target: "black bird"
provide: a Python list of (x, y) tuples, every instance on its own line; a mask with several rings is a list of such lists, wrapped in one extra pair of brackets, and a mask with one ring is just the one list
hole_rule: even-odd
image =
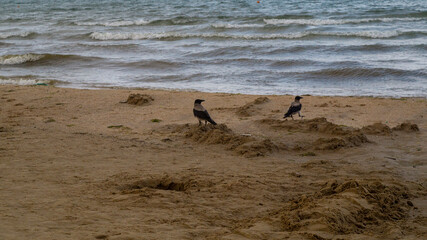
[(213, 120), (212, 119), (207, 111), (201, 104), (201, 103), (206, 100), (199, 99), (196, 99), (194, 103), (193, 113), (196, 118), (198, 118), (199, 123), (199, 127), (201, 125), (202, 121), (205, 121), (205, 125), (209, 122), (214, 125), (216, 125), (216, 122)]
[(299, 117), (301, 117), (301, 120), (304, 117), (300, 113), (302, 106), (301, 102), (300, 104), (300, 99), (304, 98), (303, 97), (297, 96), (295, 97), (295, 101), (291, 103), (291, 105), (288, 110), (286, 114), (285, 112), (284, 118), (286, 118), (290, 116), (293, 120), (293, 115), (297, 113), (298, 113)]

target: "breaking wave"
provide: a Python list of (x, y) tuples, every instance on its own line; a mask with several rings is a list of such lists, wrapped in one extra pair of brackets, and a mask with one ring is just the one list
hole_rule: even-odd
[(35, 35), (35, 33), (34, 32), (30, 32), (14, 33), (1, 33), (0, 31), (0, 39), (4, 39), (18, 37), (24, 38), (29, 37)]
[(26, 53), (28, 54), (14, 55), (6, 55), (0, 56), (0, 65), (16, 65), (28, 63), (37, 61), (39, 65), (46, 64), (53, 65), (57, 65), (64, 62), (74, 61), (77, 62), (90, 62), (88, 61), (102, 59), (98, 57), (88, 57), (76, 55), (72, 55), (50, 54), (40, 54)]
[(135, 26), (154, 25), (182, 25), (198, 23), (198, 22), (203, 21), (201, 18), (194, 17), (190, 18), (184, 17), (174, 17), (176, 18), (166, 19), (154, 19), (150, 20), (142, 19), (133, 20), (105, 21), (85, 21), (73, 22), (72, 24), (80, 26), (96, 26), (117, 27)]
[(372, 39), (381, 38), (389, 38), (396, 37), (402, 34), (404, 34), (404, 32), (394, 30), (392, 31), (369, 31), (349, 32), (323, 32), (325, 33), (320, 32), (314, 33), (316, 34), (326, 36), (349, 37), (355, 37), (374, 38)]
[(214, 28), (232, 29), (247, 28), (258, 28), (266, 26), (263, 24), (237, 24), (221, 23), (218, 23), (210, 25)]
[(332, 25), (355, 24), (362, 23), (379, 22), (383, 22), (406, 21), (419, 21), (424, 19), (422, 18), (364, 18), (360, 19), (264, 19), (265, 24), (278, 25), (288, 25), (292, 24), (305, 25), (313, 25), (317, 26), (322, 25)]
[(357, 37), (377, 39), (378, 38), (390, 38), (408, 34), (418, 34), (416, 33), (426, 34), (423, 32), (406, 32), (393, 30), (391, 31), (377, 31), (374, 30), (370, 31), (346, 32), (329, 32), (311, 31), (275, 34), (258, 34), (254, 35), (248, 34), (239, 35), (237, 34), (215, 33), (177, 33), (173, 32), (155, 33), (115, 32), (94, 32), (89, 35), (93, 40), (151, 40), (149, 39), (166, 40), (194, 38), (203, 38), (212, 39), (216, 38), (229, 39), (257, 40), (261, 39), (265, 40), (272, 39), (299, 39), (307, 37), (325, 36), (340, 37)]
[(141, 20), (129, 21), (124, 20), (122, 21), (118, 21), (100, 22), (75, 22), (76, 25), (83, 26), (106, 26), (111, 27), (130, 26), (135, 26), (146, 25), (150, 23), (150, 21), (145, 21), (147, 20), (139, 19)]
[(58, 82), (60, 82), (55, 80), (41, 79), (37, 79), (37, 76), (27, 75), (29, 76), (16, 76), (12, 77), (0, 76), (0, 85), (5, 85), (9, 84), (14, 85), (28, 85), (47, 84), (54, 84)]
[(256, 35), (235, 35), (220, 33), (175, 33), (171, 32), (167, 33), (125, 33), (99, 32), (95, 32), (90, 34), (90, 38), (97, 40), (140, 40), (151, 39), (168, 40), (194, 38), (205, 38), (212, 39), (216, 38), (229, 39), (244, 39), (248, 40), (267, 39), (295, 39), (304, 37), (310, 35), (310, 33), (299, 32), (295, 33), (283, 34)]
[(44, 57), (45, 57), (45, 55), (37, 54), (25, 54), (21, 55), (10, 55), (0, 56), (0, 64), (3, 65), (11, 65), (20, 64), (28, 62), (31, 62), (39, 60)]

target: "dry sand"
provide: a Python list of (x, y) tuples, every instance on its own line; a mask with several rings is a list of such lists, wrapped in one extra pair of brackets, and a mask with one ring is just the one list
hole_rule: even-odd
[[(51, 86), (16, 86), (2, 85), (0, 91), (0, 239), (427, 239), (427, 233), (427, 143), (427, 100), (418, 98), (390, 99), (363, 97), (328, 97), (306, 96), (302, 99), (304, 120), (285, 121), (281, 119), (293, 96), (261, 96), (151, 90), (82, 90), (58, 88)], [(197, 127), (197, 121), (192, 115), (193, 100), (197, 98), (205, 99), (204, 105), (218, 125)], [(124, 102), (130, 94), (147, 94), (144, 98)]]

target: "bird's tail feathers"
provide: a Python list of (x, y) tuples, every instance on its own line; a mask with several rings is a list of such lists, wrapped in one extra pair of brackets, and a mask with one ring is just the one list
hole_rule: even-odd
[(211, 124), (216, 125), (218, 124), (214, 121), (215, 120), (210, 119), (208, 120)]

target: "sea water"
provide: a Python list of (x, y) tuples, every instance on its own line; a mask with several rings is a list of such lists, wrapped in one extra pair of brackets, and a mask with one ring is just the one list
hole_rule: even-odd
[(127, 87), (134, 88), (157, 88), (253, 94), (297, 94), (357, 96), (427, 97), (427, 0), (395, 0), (373, 1), (362, 0), (318, 1), (288, 0), (214, 0), (127, 0), (0, 0), (0, 83), (25, 84), (54, 81), (60, 86), (79, 88)]

